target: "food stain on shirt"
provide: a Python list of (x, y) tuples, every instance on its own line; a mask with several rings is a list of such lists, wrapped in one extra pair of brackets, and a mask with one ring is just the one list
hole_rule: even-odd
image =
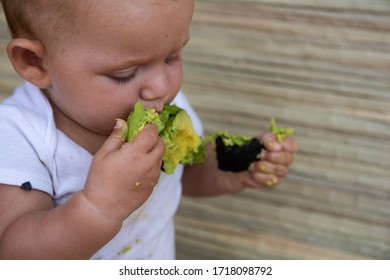
[(121, 255), (126, 253), (130, 251), (132, 248), (131, 246), (125, 246), (119, 253), (118, 251), (118, 255)]

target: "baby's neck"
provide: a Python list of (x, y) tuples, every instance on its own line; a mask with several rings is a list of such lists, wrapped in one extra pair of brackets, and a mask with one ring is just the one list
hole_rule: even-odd
[(98, 151), (103, 144), (107, 138), (107, 135), (100, 134), (93, 131), (87, 129), (79, 124), (73, 120), (64, 115), (62, 111), (57, 108), (49, 99), (53, 112), (56, 127), (72, 140), (93, 155)]

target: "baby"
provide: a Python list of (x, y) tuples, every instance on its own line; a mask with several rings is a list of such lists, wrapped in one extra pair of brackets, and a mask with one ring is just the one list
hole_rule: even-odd
[[(13, 40), (8, 43), (7, 52), (15, 70), (26, 82), (15, 90), (0, 106), (0, 258), (7, 259), (170, 259), (175, 258), (173, 217), (177, 209), (182, 193), (194, 196), (214, 195), (238, 192), (247, 188), (262, 189), (276, 186), (285, 178), (298, 146), (295, 140), (289, 136), (280, 144), (270, 132), (258, 136), (267, 146), (267, 153), (246, 172), (230, 173), (218, 170), (214, 157), (210, 156), (205, 163), (191, 166), (179, 166), (171, 176), (160, 172), (165, 146), (154, 125), (147, 125), (132, 141), (125, 143), (127, 127), (125, 120), (138, 100), (146, 107), (161, 111), (165, 104), (174, 103), (186, 110), (191, 117), (196, 131), (202, 135), (202, 126), (198, 117), (180, 89), (182, 81), (182, 50), (189, 40), (189, 29), (194, 7), (194, 0), (82, 0), (1, 0)], [(211, 144), (206, 149), (211, 156), (213, 148)]]

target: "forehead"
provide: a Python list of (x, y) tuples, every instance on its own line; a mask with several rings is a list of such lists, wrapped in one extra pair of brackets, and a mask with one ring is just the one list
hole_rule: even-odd
[(167, 25), (169, 21), (175, 21), (184, 25), (187, 18), (192, 16), (194, 5), (194, 0), (183, 0), (179, 1), (175, 0), (92, 0), (77, 1), (73, 0), (71, 6), (79, 27), (88, 27), (103, 28), (113, 26), (119, 27), (132, 26), (136, 26), (141, 29), (145, 24), (150, 25)]
[(88, 4), (83, 3), (76, 6), (77, 10), (75, 11), (76, 21), (73, 25), (74, 30), (73, 35), (78, 37), (83, 40), (89, 40), (98, 43), (110, 44), (110, 42), (121, 43), (121, 41), (128, 42), (130, 37), (140, 43), (146, 40), (158, 38), (162, 40), (174, 36), (188, 36), (188, 29), (192, 18), (194, 1), (190, 0), (180, 1), (170, 0), (95, 0), (93, 1), (86, 1)]

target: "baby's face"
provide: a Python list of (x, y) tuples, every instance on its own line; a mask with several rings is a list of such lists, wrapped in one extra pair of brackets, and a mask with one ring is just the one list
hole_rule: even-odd
[(112, 131), (116, 118), (126, 118), (137, 101), (141, 101), (145, 106), (161, 110), (163, 105), (173, 100), (180, 88), (182, 80), (182, 64), (181, 59), (182, 49), (189, 39), (189, 27), (193, 11), (193, 0), (187, 0), (109, 0), (96, 0), (96, 7), (86, 10), (77, 11), (78, 15), (73, 35), (65, 42), (61, 52), (48, 49), (46, 64), (51, 79), (52, 85), (47, 91), (55, 109), (61, 112), (57, 117), (70, 119), (88, 130), (102, 134), (108, 134)]

